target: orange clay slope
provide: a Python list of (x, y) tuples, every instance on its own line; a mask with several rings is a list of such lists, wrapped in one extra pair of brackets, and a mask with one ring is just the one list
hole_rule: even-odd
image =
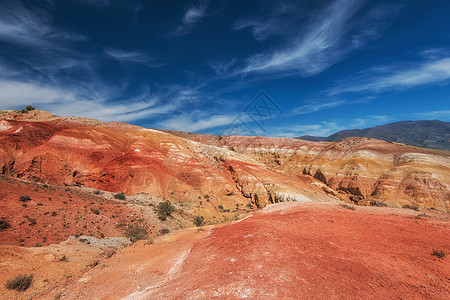
[(49, 121), (42, 121), (45, 112), (37, 111), (38, 120), (19, 121), (11, 119), (24, 119), (23, 115), (4, 112), (5, 118), (0, 125), (0, 164), (2, 173), (29, 180), (36, 180), (61, 185), (78, 185), (130, 195), (145, 193), (173, 201), (181, 201), (204, 205), (198, 212), (204, 214), (216, 210), (220, 204), (227, 211), (253, 206), (263, 207), (268, 204), (292, 200), (303, 201), (331, 201), (346, 200), (364, 204), (387, 205), (397, 207), (407, 205), (448, 211), (450, 198), (450, 156), (448, 152), (422, 149), (366, 138), (348, 138), (336, 143), (311, 142), (293, 139), (230, 136), (224, 137), (185, 135), (188, 139), (177, 134), (120, 123), (104, 123), (88, 119), (48, 117)]

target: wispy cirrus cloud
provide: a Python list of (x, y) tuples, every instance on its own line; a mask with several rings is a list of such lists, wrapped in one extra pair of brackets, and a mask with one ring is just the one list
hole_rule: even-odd
[(192, 28), (204, 18), (206, 14), (208, 3), (206, 0), (202, 0), (196, 5), (190, 5), (186, 10), (181, 21), (181, 23), (175, 30), (171, 32), (171, 35), (177, 37), (185, 35), (191, 32)]
[(0, 104), (3, 109), (16, 109), (31, 104), (38, 106), (39, 108), (47, 110), (57, 115), (63, 116), (68, 114), (98, 119), (104, 121), (132, 121), (172, 113), (180, 108), (183, 103), (179, 101), (166, 102), (150, 94), (148, 90), (144, 90), (142, 94), (129, 98), (124, 101), (112, 103), (108, 100), (112, 97), (111, 90), (104, 89), (94, 94), (82, 88), (75, 90), (61, 89), (53, 86), (44, 86), (40, 83), (26, 82), (7, 80), (0, 80)]
[[(122, 121), (134, 121), (145, 118), (172, 113), (183, 104), (179, 101), (164, 102), (158, 97), (151, 94), (144, 86), (140, 92), (135, 92), (124, 99), (123, 93), (129, 84), (126, 79), (112, 83), (105, 80), (96, 69), (96, 61), (101, 56), (97, 53), (88, 53), (76, 47), (77, 43), (87, 41), (84, 37), (75, 33), (63, 31), (52, 26), (52, 14), (53, 6), (51, 2), (45, 3), (42, 9), (38, 6), (25, 6), (19, 1), (7, 1), (0, 11), (0, 42), (9, 45), (15, 49), (25, 49), (16, 53), (13, 60), (0, 60), (0, 106), (5, 109), (15, 109), (31, 104), (59, 115), (74, 115), (95, 118), (105, 121), (117, 120)], [(139, 51), (126, 52), (115, 49), (107, 49), (104, 54), (123, 63), (137, 63), (155, 67), (162, 64), (153, 61), (150, 57)], [(101, 1), (93, 4), (108, 4)]]
[(332, 108), (348, 104), (348, 101), (339, 99), (341, 100), (327, 101), (325, 102), (321, 101), (315, 101), (312, 103), (305, 104), (303, 105), (293, 109), (289, 114), (289, 116), (291, 116), (307, 114), (319, 111), (326, 109)]
[[(416, 118), (423, 119), (435, 119), (450, 120), (450, 110), (438, 110), (434, 111), (422, 112), (413, 114)], [(450, 98), (446, 100), (450, 102)]]
[(150, 57), (147, 55), (138, 50), (132, 51), (126, 51), (115, 49), (114, 49), (109, 48), (105, 49), (106, 54), (120, 61), (129, 61), (133, 62), (144, 63), (150, 61)]
[(247, 63), (241, 72), (248, 73), (278, 73), (278, 76), (287, 75), (294, 73), (298, 75), (309, 76), (317, 74), (344, 58), (347, 54), (361, 47), (369, 40), (377, 38), (389, 25), (395, 17), (395, 7), (379, 6), (358, 17), (362, 22), (350, 22), (360, 10), (363, 5), (363, 1), (351, 0), (336, 0), (319, 15), (313, 17), (307, 29), (295, 37), (284, 47), (250, 56)]
[(270, 128), (270, 136), (275, 137), (285, 137), (290, 138), (302, 136), (306, 135), (315, 136), (325, 137), (330, 135), (338, 131), (346, 129), (343, 125), (336, 122), (330, 122), (326, 121), (315, 124), (307, 124), (299, 125), (301, 124), (296, 125), (296, 124), (288, 126), (280, 127), (276, 127)]
[[(259, 41), (263, 41), (273, 36), (287, 36), (293, 27), (298, 27), (298, 22), (304, 19), (305, 15), (302, 11), (301, 2), (280, 1), (273, 5), (273, 4), (269, 7), (257, 13), (256, 15), (235, 21), (232, 25), (233, 30), (241, 30), (250, 29), (255, 39)], [(262, 4), (263, 8), (265, 5), (263, 2)]]
[(237, 60), (236, 59), (232, 59), (228, 61), (211, 61), (207, 62), (208, 66), (219, 76), (229, 74), (230, 72), (231, 67), (236, 64)]
[(228, 115), (209, 115), (199, 111), (194, 111), (189, 113), (185, 113), (179, 116), (173, 117), (157, 123), (160, 128), (182, 131), (192, 132), (224, 126), (228, 125), (236, 119), (236, 115), (232, 114)]
[(155, 60), (148, 55), (139, 50), (129, 51), (125, 51), (117, 49), (108, 48), (104, 50), (106, 54), (119, 62), (124, 63), (134, 63), (156, 68), (166, 64), (166, 62), (158, 61)]
[(2, 3), (2, 8), (0, 11), (0, 39), (6, 42), (27, 45), (32, 45), (44, 48), (54, 48), (58, 45), (56, 42), (61, 40), (70, 41), (78, 41), (87, 39), (83, 36), (75, 33), (54, 29), (50, 24), (50, 16), (46, 10), (37, 7), (32, 10), (27, 9), (21, 2), (13, 0)]
[(253, 35), (255, 39), (261, 41), (266, 39), (275, 32), (278, 32), (279, 28), (279, 25), (273, 22), (266, 22), (254, 20), (241, 20), (239, 21), (238, 21), (233, 24), (233, 28), (236, 30), (241, 30), (247, 28), (251, 28)]
[(9, 60), (1, 61), (2, 67), (9, 71), (9, 77), (4, 72), (1, 76), (16, 80), (23, 79), (25, 83), (30, 77), (34, 80), (39, 79), (46, 83), (63, 81), (69, 71), (73, 75), (91, 79), (93, 59), (81, 51), (76, 50), (73, 46), (87, 41), (86, 37), (80, 34), (63, 30), (52, 26), (52, 17), (51, 13), (54, 7), (52, 2), (37, 2), (26, 6), (20, 1), (12, 0), (5, 3), (0, 11), (0, 42), (7, 49), (13, 49), (14, 54)]
[(416, 63), (412, 64), (408, 67), (397, 67), (393, 66), (383, 69), (384, 68), (379, 69), (386, 72), (366, 75), (365, 78), (360, 78), (361, 82), (355, 85), (345, 83), (333, 89), (329, 92), (329, 95), (334, 95), (349, 92), (364, 92), (368, 91), (378, 93), (395, 90), (403, 90), (426, 85), (445, 84), (450, 83), (450, 57), (430, 60), (420, 63)]
[(307, 135), (311, 136), (326, 137), (339, 131), (351, 129), (360, 129), (387, 123), (396, 119), (395, 117), (386, 115), (366, 115), (354, 119), (325, 121), (314, 124), (296, 124), (289, 126), (281, 127), (277, 127), (270, 129), (271, 133), (271, 136), (290, 137), (297, 137)]
[(366, 116), (354, 119), (349, 125), (350, 126), (346, 129), (352, 128), (350, 129), (357, 128), (367, 128), (368, 126), (372, 126), (375, 124), (385, 124), (394, 119), (392, 116), (384, 115), (368, 115), (370, 116)]

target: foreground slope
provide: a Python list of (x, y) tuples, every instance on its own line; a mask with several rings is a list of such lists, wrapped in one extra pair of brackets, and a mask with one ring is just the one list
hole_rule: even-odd
[(448, 280), (450, 273), (449, 265), (446, 259), (439, 259), (431, 254), (433, 249), (450, 249), (448, 220), (446, 215), (433, 213), (427, 216), (418, 216), (416, 211), (367, 207), (351, 210), (336, 204), (318, 203), (283, 203), (270, 206), (237, 223), (213, 228), (209, 231), (185, 230), (159, 240), (153, 245), (137, 244), (118, 253), (103, 265), (89, 271), (72, 285), (57, 292), (65, 295), (64, 299), (88, 299), (97, 298), (120, 299), (193, 299), (218, 297), (222, 299), (230, 299), (243, 297), (271, 299), (288, 298), (294, 299), (303, 298), (421, 298), (448, 299), (450, 292)]

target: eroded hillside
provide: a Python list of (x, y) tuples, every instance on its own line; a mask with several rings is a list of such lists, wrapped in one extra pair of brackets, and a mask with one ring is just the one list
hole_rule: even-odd
[[(346, 138), (337, 143), (311, 142), (294, 139), (232, 136), (223, 137), (159, 131), (121, 123), (104, 123), (88, 119), (60, 118), (38, 111), (35, 119), (28, 117), (28, 121), (2, 120), (0, 139), (2, 143), (0, 158), (3, 174), (9, 174), (19, 178), (48, 182), (59, 185), (80, 185), (115, 192), (123, 192), (129, 195), (145, 193), (173, 201), (182, 201), (199, 204), (205, 204), (201, 212), (216, 211), (218, 204), (230, 210), (255, 205), (263, 208), (266, 204), (290, 200), (304, 200), (331, 201), (341, 199), (361, 204), (424, 207), (449, 211), (450, 187), (450, 157), (449, 152), (417, 148), (368, 138)], [(10, 114), (9, 119), (26, 118)]]

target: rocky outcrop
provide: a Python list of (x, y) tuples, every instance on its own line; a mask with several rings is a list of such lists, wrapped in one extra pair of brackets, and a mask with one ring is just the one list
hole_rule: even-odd
[[(370, 138), (347, 138), (335, 143), (313, 142), (297, 140), (276, 138), (231, 136), (221, 139), (222, 147), (232, 148), (237, 152), (245, 155), (265, 164), (269, 169), (281, 174), (292, 176), (304, 175), (313, 177), (330, 188), (330, 195), (338, 192), (341, 198), (363, 205), (377, 203), (383, 203), (387, 205), (397, 207), (406, 205), (433, 208), (448, 211), (450, 207), (450, 153), (442, 151), (423, 149), (388, 142)], [(195, 138), (208, 144), (208, 138), (200, 136)]]

